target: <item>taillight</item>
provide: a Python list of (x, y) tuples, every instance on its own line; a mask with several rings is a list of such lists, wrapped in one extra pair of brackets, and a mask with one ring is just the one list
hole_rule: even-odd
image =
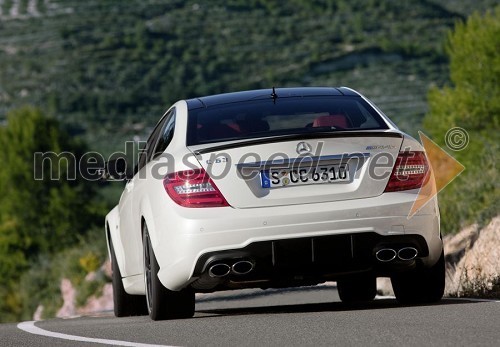
[(386, 187), (385, 192), (390, 192), (414, 189), (419, 188), (427, 181), (429, 168), (426, 157), (424, 152), (400, 152), (398, 156), (390, 178)]
[(175, 203), (181, 206), (193, 208), (206, 207), (218, 207), (229, 206), (229, 205), (212, 180), (203, 168), (200, 169), (181, 171), (175, 173), (169, 174), (164, 178), (163, 182), (165, 190)]

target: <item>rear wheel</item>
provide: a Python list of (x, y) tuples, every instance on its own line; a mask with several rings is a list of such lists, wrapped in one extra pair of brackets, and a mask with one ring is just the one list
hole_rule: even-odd
[(340, 299), (345, 303), (353, 303), (357, 302), (370, 301), (374, 299), (376, 294), (376, 277), (369, 275), (364, 275), (360, 276), (357, 276), (350, 278), (337, 281), (337, 287)]
[(403, 304), (412, 303), (430, 303), (439, 301), (442, 297), (444, 293), (445, 283), (445, 266), (444, 253), (443, 250), (437, 263), (433, 266), (429, 268), (424, 268), (411, 271), (396, 275), (390, 278), (397, 301)]
[(117, 262), (112, 242), (109, 237), (112, 271), (112, 283), (113, 291), (114, 313), (116, 317), (136, 316), (145, 315), (149, 312), (147, 310), (146, 299), (144, 295), (131, 295), (125, 292), (123, 285), (122, 278)]
[(188, 318), (194, 316), (195, 302), (195, 298), (194, 291), (189, 288), (184, 289), (180, 291), (172, 291), (164, 287), (159, 280), (157, 274), (159, 270), (159, 266), (153, 251), (149, 237), (147, 228), (144, 224), (143, 234), (144, 260), (144, 273), (146, 288), (146, 296), (147, 306), (150, 318), (154, 320), (172, 319), (179, 318)]

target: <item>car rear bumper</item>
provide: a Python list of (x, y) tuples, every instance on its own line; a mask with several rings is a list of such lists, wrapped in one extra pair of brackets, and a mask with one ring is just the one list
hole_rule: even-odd
[[(422, 265), (420, 259), (429, 256), (429, 250), (424, 238), (419, 235), (398, 235), (382, 236), (373, 232), (345, 234), (254, 242), (242, 248), (230, 250), (209, 252), (198, 258), (193, 275), (200, 279), (191, 284), (195, 289), (208, 291), (227, 288), (244, 288), (250, 286), (271, 287), (294, 286), (306, 284), (313, 284), (329, 280), (336, 280), (344, 276), (362, 272), (369, 272), (376, 276), (389, 276), (395, 272), (408, 270)], [(376, 259), (375, 255), (378, 250), (394, 249), (394, 258), (389, 261), (380, 261)], [(398, 257), (396, 252), (410, 248), (415, 251), (419, 258), (410, 259)]]
[[(256, 269), (272, 269), (275, 274), (285, 274), (289, 268), (299, 269), (303, 272), (339, 273), (369, 269), (374, 258), (373, 250), (381, 244), (392, 240), (416, 244), (420, 247), (418, 261), (422, 266), (432, 266), (439, 258), (442, 248), (439, 230), (439, 215), (435, 198), (408, 220), (408, 215), (416, 195), (415, 191), (383, 194), (373, 198), (314, 204), (247, 209), (221, 208), (189, 209), (175, 206), (166, 213), (158, 211), (154, 224), (153, 249), (160, 265), (159, 280), (170, 290), (179, 290), (203, 276), (211, 262), (227, 253), (232, 260), (235, 252), (256, 262), (260, 259), (260, 265), (256, 263)], [(277, 264), (280, 251), (284, 260)]]

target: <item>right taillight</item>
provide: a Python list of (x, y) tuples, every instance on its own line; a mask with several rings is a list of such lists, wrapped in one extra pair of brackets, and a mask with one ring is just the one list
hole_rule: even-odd
[(220, 207), (229, 206), (226, 200), (213, 181), (202, 167), (201, 169), (181, 171), (169, 174), (164, 178), (163, 182), (165, 190), (175, 203), (181, 206), (193, 208), (210, 207)]
[(390, 178), (386, 187), (385, 192), (390, 192), (414, 189), (419, 188), (426, 182), (428, 178), (429, 168), (425, 153), (423, 152), (408, 151), (406, 152), (400, 152), (398, 156)]

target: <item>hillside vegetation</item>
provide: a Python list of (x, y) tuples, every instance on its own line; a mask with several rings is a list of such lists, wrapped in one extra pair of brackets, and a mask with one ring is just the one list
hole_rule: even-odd
[(238, 0), (201, 2), (197, 1), (121, 0), (4, 0), (0, 8), (0, 117), (9, 109), (26, 103), (38, 105), (60, 118), (72, 134), (84, 135), (92, 148), (107, 152), (122, 149), (124, 141), (154, 123), (171, 102), (183, 98), (244, 89), (304, 85), (346, 85), (358, 89), (376, 102), (405, 129), (414, 133), (427, 109), (425, 98), (430, 84), (442, 85), (447, 79), (447, 62), (443, 48), (445, 33), (458, 20), (465, 18), (472, 9), (485, 10), (495, 1), (487, 0), (424, 1), (358, 0), (320, 1), (295, 0), (289, 1)]
[(465, 23), (458, 23), (447, 39), (446, 50), (450, 58), (450, 70), (451, 84), (442, 88), (432, 88), (429, 93), (429, 102), (430, 110), (423, 122), (429, 134), (445, 149), (445, 138), (448, 130), (454, 127), (460, 127), (466, 130), (468, 135), (468, 144), (464, 149), (453, 152), (453, 156), (465, 166), (466, 170), (448, 187), (439, 196), (443, 231), (448, 232), (456, 232), (461, 227), (475, 223), (486, 225), (490, 219), (500, 213), (500, 179), (497, 164), (498, 154), (500, 150), (500, 5), (482, 16), (477, 13), (472, 14)]
[[(75, 179), (71, 179), (74, 166), (87, 150), (81, 142), (71, 138), (60, 127), (58, 121), (44, 115), (40, 110), (30, 107), (24, 107), (8, 112), (8, 126), (0, 128), (0, 197), (0, 277), (2, 281), (0, 288), (0, 322), (7, 320), (29, 319), (39, 303), (46, 301), (57, 302), (59, 276), (76, 273), (71, 269), (78, 268), (78, 259), (65, 258), (65, 261), (50, 263), (51, 256), (61, 252), (69, 253), (73, 246), (75, 254), (83, 257), (89, 250), (100, 249), (98, 245), (105, 244), (104, 239), (94, 238), (95, 243), (84, 242), (85, 235), (92, 229), (95, 236), (97, 230), (102, 235), (101, 227), (106, 206), (96, 198), (97, 185), (74, 174)], [(68, 165), (51, 165), (34, 159), (33, 153), (38, 151), (43, 152), (72, 152), (74, 156), (66, 156), (64, 161)], [(71, 264), (76, 259), (76, 265)]]

